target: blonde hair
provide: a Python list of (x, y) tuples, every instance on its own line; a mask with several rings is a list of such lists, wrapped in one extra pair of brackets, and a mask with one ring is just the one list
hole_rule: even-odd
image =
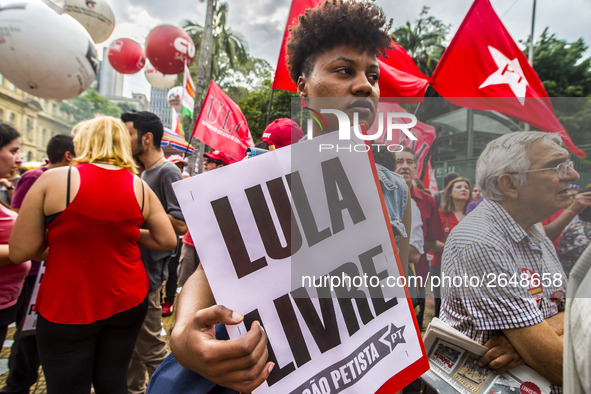
[(468, 178), (461, 177), (457, 177), (450, 181), (444, 190), (443, 202), (443, 206), (442, 211), (446, 214), (451, 213), (454, 209), (454, 204), (453, 200), (451, 196), (454, 185), (459, 182), (464, 182), (468, 185), (469, 193), (469, 197), (463, 209), (463, 213), (465, 214), (467, 205), (472, 199), (472, 189), (470, 181)]
[(137, 166), (132, 156), (130, 135), (128, 130), (121, 120), (110, 116), (100, 116), (95, 118), (78, 123), (73, 129), (75, 150), (78, 155), (74, 160), (75, 163), (92, 163), (99, 162), (111, 164), (127, 169), (136, 175), (138, 172)]

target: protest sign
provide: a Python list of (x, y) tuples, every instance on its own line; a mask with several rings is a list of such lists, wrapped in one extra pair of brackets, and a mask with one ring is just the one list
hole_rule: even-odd
[[(243, 336), (254, 320), (260, 321), (268, 336), (269, 360), (277, 363), (268, 379), (255, 392), (259, 393), (374, 392), (381, 388), (386, 392), (395, 392), (426, 371), (428, 364), (398, 259), (392, 231), (379, 185), (377, 172), (368, 153), (345, 149), (337, 134), (331, 133), (212, 171), (174, 184), (174, 188), (216, 301), (245, 315), (245, 323), (227, 327), (231, 338)], [(343, 149), (320, 152), (319, 143), (338, 143)], [(350, 147), (359, 147), (362, 141), (352, 139)]]

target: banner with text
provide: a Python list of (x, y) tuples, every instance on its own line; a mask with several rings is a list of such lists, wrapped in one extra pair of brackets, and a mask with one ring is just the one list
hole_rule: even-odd
[(396, 392), (429, 369), (425, 352), (404, 281), (395, 281), (403, 276), (375, 165), (370, 154), (350, 149), (324, 151), (318, 148), (321, 144), (338, 144), (364, 145), (361, 140), (340, 141), (336, 132), (267, 153), (175, 183), (174, 188), (215, 298), (218, 303), (244, 314), (244, 324), (227, 327), (231, 338), (241, 337), (255, 320), (262, 322), (268, 337), (269, 360), (277, 363), (268, 379), (254, 392), (261, 393)]

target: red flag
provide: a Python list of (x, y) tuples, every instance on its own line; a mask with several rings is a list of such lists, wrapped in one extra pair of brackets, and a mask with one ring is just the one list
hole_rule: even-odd
[[(382, 97), (424, 97), (425, 91), (428, 85), (428, 78), (422, 74), (412, 59), (403, 48), (393, 42), (393, 49), (387, 51), (388, 59), (384, 58), (377, 59), (381, 70), (379, 85)], [(313, 8), (323, 0), (293, 0), (281, 47), (277, 66), (272, 88), (297, 92), (296, 84), (290, 79), (286, 61), (286, 48), (287, 38), (289, 34), (289, 27), (297, 24), (299, 15), (304, 14), (305, 10)]]
[[(396, 129), (392, 131), (391, 138), (388, 138), (386, 131), (387, 129), (387, 113), (395, 113), (408, 114), (399, 104), (394, 102), (379, 100), (376, 120), (367, 134), (374, 135), (378, 132), (380, 119), (382, 117), (382, 137), (377, 139), (381, 143), (387, 146), (394, 145), (399, 145), (411, 147), (416, 153), (418, 157), (417, 168), (417, 174), (421, 174), (423, 169), (423, 162), (436, 136), (436, 130), (433, 126), (417, 121), (416, 125), (408, 130), (417, 138), (413, 140), (400, 129)], [(409, 123), (409, 118), (402, 115), (399, 117), (394, 117), (393, 122), (397, 124), (402, 124)], [(398, 151), (397, 147), (388, 148), (395, 152)]]
[(422, 180), (424, 185), (425, 189), (430, 191), (432, 195), (434, 195), (439, 192), (439, 191), (436, 180), (434, 171), (431, 164), (431, 159), (429, 158), (424, 176)]
[(193, 136), (208, 145), (216, 149), (225, 153), (235, 159), (239, 160), (243, 158), (248, 147), (255, 146), (245, 118), (238, 106), (212, 81), (210, 85), (193, 132)]
[(474, 109), (495, 110), (520, 119), (543, 131), (558, 133), (568, 148), (580, 157), (584, 157), (584, 153), (574, 145), (570, 137), (555, 115), (549, 97), (536, 73), (523, 53), (513, 40), (492, 8), (489, 0), (475, 0), (458, 30), (442, 57), (431, 79), (431, 84), (437, 92), (454, 104)]
[(286, 45), (289, 32), (289, 27), (297, 24), (299, 15), (304, 14), (305, 10), (313, 8), (323, 0), (292, 0), (292, 2), (282, 42), (274, 80), (272, 85), (272, 89), (278, 89), (296, 92), (297, 90), (294, 82), (290, 79), (286, 61)]

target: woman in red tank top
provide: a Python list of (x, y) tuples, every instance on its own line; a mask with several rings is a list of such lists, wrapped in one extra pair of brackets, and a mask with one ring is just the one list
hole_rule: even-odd
[(176, 246), (176, 236), (160, 202), (147, 185), (136, 176), (137, 170), (132, 156), (129, 133), (121, 121), (111, 117), (99, 117), (81, 123), (75, 129), (74, 145), (78, 156), (73, 167), (48, 170), (37, 180), (24, 200), (11, 240), (10, 256), (16, 261), (28, 260), (49, 246), (46, 269), (36, 302), (38, 314), (37, 339), (41, 361), (46, 378), (48, 393), (79, 392), (88, 393), (92, 382), (96, 393), (127, 393), (126, 374), (137, 335), (147, 310), (148, 277), (140, 257), (138, 244), (154, 249), (171, 250)]

